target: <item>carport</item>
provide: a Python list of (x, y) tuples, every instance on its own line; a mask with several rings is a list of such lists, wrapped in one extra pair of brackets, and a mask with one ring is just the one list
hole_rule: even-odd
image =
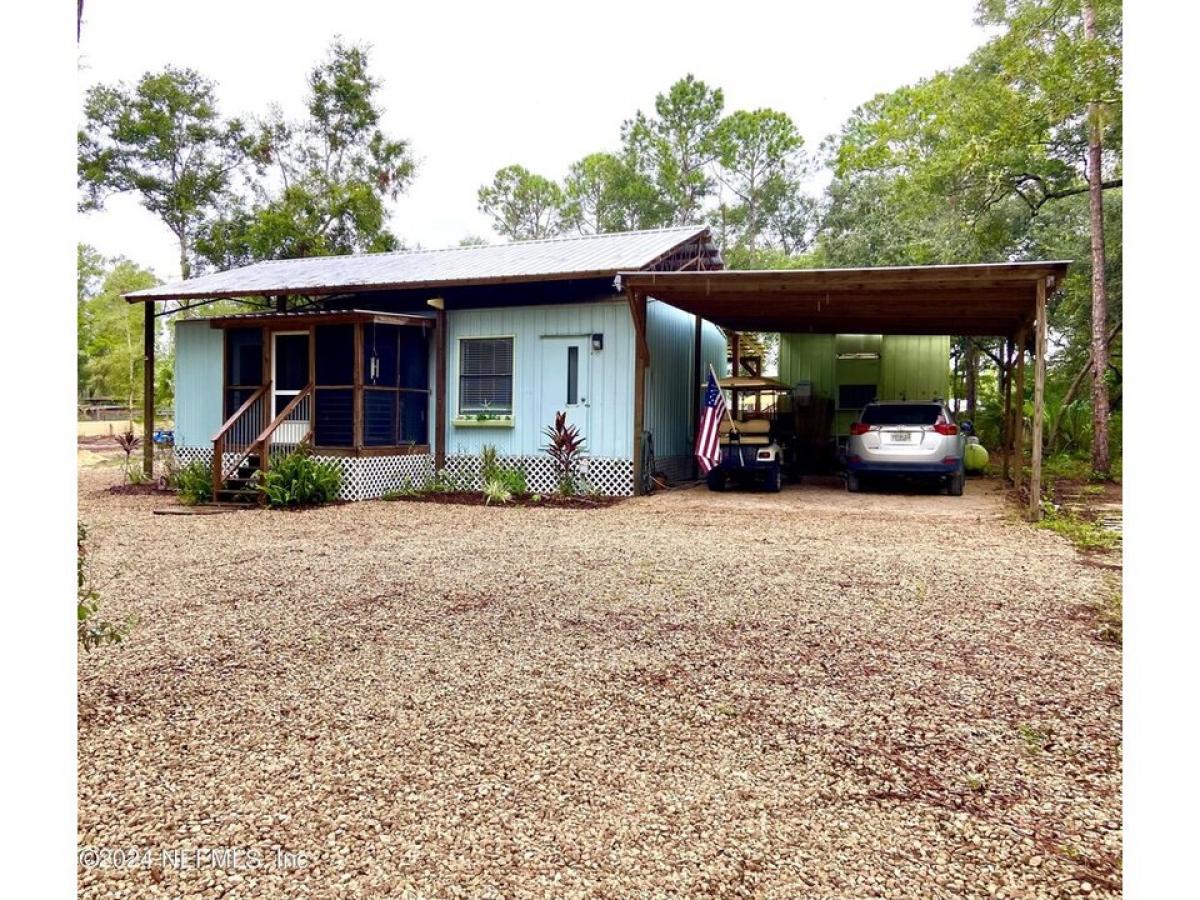
[[(1040, 512), (1048, 296), (1061, 286), (1069, 261), (984, 264), (791, 270), (627, 272), (620, 275), (637, 330), (637, 371), (643, 376), (635, 378), (634, 433), (637, 443), (644, 431), (645, 369), (650, 359), (646, 335), (646, 302), (652, 298), (697, 315), (696, 348), (700, 342), (700, 319), (710, 320), (733, 335), (736, 361), (738, 332), (946, 335), (1000, 338), (1006, 340), (1005, 365), (1003, 475), (1021, 485), (1024, 435), (1019, 404), (1013, 404), (1014, 384), (1017, 398), (1024, 396), (1027, 355), (1032, 360), (1034, 401), (1028, 517), (1037, 520)], [(693, 410), (698, 410), (701, 379), (697, 349), (693, 377)], [(634, 446), (635, 485), (641, 485), (641, 446)]]

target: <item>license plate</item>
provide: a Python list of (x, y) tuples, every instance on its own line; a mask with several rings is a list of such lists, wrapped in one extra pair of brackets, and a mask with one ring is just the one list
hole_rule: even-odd
[(890, 442), (912, 442), (912, 432), (896, 432), (890, 434)]

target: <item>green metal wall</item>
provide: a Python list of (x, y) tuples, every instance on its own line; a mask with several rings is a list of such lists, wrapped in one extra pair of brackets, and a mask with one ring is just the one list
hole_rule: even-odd
[[(791, 385), (807, 380), (812, 382), (814, 396), (826, 398), (836, 404), (839, 384), (878, 384), (878, 399), (884, 400), (948, 398), (950, 383), (950, 336), (844, 335), (785, 333), (780, 336), (779, 379)], [(845, 435), (858, 410), (837, 410), (835, 417), (836, 434)], [(878, 353), (878, 359), (838, 359), (839, 354)]]

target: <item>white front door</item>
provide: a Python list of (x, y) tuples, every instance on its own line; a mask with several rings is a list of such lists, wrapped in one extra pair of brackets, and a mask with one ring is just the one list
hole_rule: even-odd
[[(309, 331), (296, 332), (273, 332), (272, 341), (272, 416), (278, 416), (309, 382)], [(308, 431), (310, 423), (293, 417), (279, 426), (272, 439), (273, 443), (287, 445), (298, 443)]]
[(568, 424), (576, 425), (584, 439), (589, 437), (590, 381), (590, 357), (591, 335), (571, 337), (543, 337), (540, 342), (541, 360), (539, 385), (540, 391), (538, 431), (553, 425), (557, 413), (566, 411)]

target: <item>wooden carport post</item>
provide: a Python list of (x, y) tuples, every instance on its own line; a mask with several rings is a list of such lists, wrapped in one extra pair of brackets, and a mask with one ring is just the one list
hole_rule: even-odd
[[(699, 315), (695, 315), (692, 366), (691, 410), (692, 420), (691, 443), (694, 449), (697, 436), (696, 432), (700, 416), (701, 380), (705, 377), (702, 371), (702, 329), (703, 321)], [(698, 479), (700, 474), (698, 461), (693, 452), (692, 459), (692, 479)]]
[(1036, 287), (1034, 370), (1034, 400), (1031, 459), (1031, 471), (1029, 487), (1029, 517), (1031, 521), (1038, 521), (1042, 515), (1041, 498), (1043, 436), (1045, 373), (1045, 355), (1047, 336), (1047, 285), (1045, 276), (1039, 276)]
[(1013, 483), (1014, 487), (1019, 488), (1023, 482), (1024, 438), (1025, 356), (1028, 344), (1028, 326), (1022, 326), (1017, 335), (1015, 344), (1016, 352), (1016, 365), (1012, 397), (1012, 417)]
[(634, 397), (632, 447), (633, 495), (641, 495), (644, 475), (642, 470), (645, 393), (645, 377), (649, 356), (646, 332), (647, 297), (637, 293), (631, 288), (626, 288), (627, 299), (635, 328), (634, 387)]
[(1012, 341), (1011, 337), (1006, 339), (1002, 347), (1001, 379), (1003, 383), (1003, 410), (1001, 420), (1001, 441), (1003, 457), (1002, 468), (1002, 481), (1008, 481), (1010, 477), (1012, 450)]
[(153, 439), (155, 420), (155, 303), (151, 300), (143, 303), (144, 319), (144, 374), (143, 423), (143, 473), (147, 479), (153, 477), (154, 445)]

